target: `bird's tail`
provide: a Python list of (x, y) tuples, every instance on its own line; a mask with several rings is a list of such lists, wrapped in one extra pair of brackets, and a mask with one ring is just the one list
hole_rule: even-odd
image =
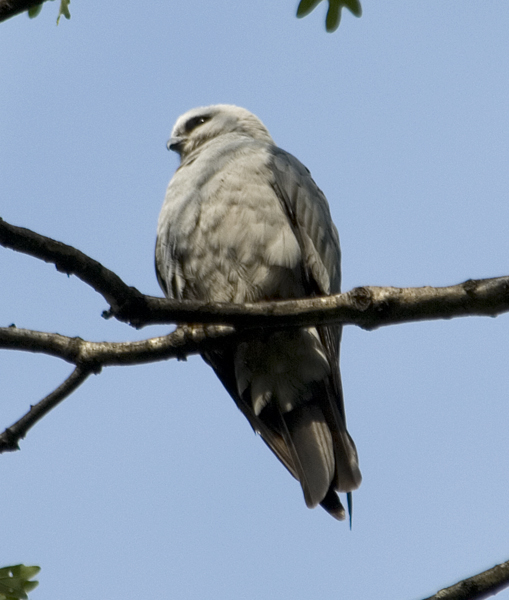
[(283, 426), (283, 436), (290, 452), (296, 473), (302, 487), (306, 504), (311, 508), (319, 504), (333, 516), (341, 520), (345, 518), (345, 511), (336, 493), (340, 491), (349, 493), (360, 486), (361, 478), (355, 445), (343, 424), (335, 419), (332, 428), (328, 418), (318, 404), (305, 404), (281, 415)]
[(324, 416), (319, 407), (315, 405), (303, 405), (281, 415), (283, 426), (283, 436), (290, 451), (295, 468), (303, 490), (305, 501), (308, 507), (313, 508), (324, 499), (334, 478), (335, 470), (335, 461), (332, 437)]

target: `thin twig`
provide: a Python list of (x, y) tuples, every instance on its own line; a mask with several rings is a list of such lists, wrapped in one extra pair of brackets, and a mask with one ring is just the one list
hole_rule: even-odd
[(90, 367), (77, 366), (69, 377), (56, 389), (34, 406), (31, 406), (29, 411), (20, 419), (0, 435), (0, 453), (8, 451), (20, 450), (18, 443), (20, 439), (24, 438), (29, 429), (68, 396), (74, 392), (93, 371)]
[(183, 360), (189, 355), (202, 352), (217, 339), (234, 333), (233, 328), (217, 326), (197, 326), (193, 327), (183, 326), (166, 336), (147, 339), (142, 341), (117, 343), (109, 342), (89, 342), (78, 337), (72, 338), (62, 335), (23, 329), (14, 327), (0, 328), (0, 348), (13, 349), (48, 354), (76, 364), (76, 368), (68, 379), (54, 391), (36, 405), (31, 407), (27, 414), (0, 434), (0, 453), (19, 449), (18, 441), (26, 436), (27, 431), (61, 401), (68, 396), (92, 373), (98, 373), (104, 366), (114, 366), (140, 364), (173, 358)]
[(487, 598), (496, 594), (509, 586), (509, 561), (507, 561), (472, 577), (461, 581), (454, 585), (441, 590), (431, 597), (424, 600), (481, 600)]
[(232, 327), (220, 326), (197, 326), (181, 326), (168, 335), (131, 342), (90, 342), (78, 337), (69, 337), (54, 333), (49, 333), (13, 327), (0, 328), (0, 349), (8, 349), (47, 354), (77, 365), (85, 365), (92, 370), (98, 371), (103, 367), (142, 364), (175, 358), (181, 360), (190, 355), (197, 354), (214, 345), (216, 339), (233, 336), (235, 332)]

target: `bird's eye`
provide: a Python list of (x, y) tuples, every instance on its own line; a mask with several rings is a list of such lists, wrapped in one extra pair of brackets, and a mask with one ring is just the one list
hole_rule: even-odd
[(208, 116), (202, 116), (204, 115), (200, 116), (194, 117), (188, 120), (185, 125), (185, 130), (188, 134), (189, 133), (193, 130), (200, 125), (201, 125), (208, 121), (211, 118)]

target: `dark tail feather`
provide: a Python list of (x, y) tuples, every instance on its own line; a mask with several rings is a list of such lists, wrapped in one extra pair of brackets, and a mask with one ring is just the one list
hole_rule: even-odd
[[(321, 403), (321, 407), (332, 436), (336, 467), (336, 477), (334, 483), (334, 490), (341, 492), (351, 492), (359, 487), (362, 479), (358, 463), (358, 457), (356, 447), (354, 442), (347, 430), (344, 417), (344, 412), (339, 407), (334, 394), (331, 389), (327, 386), (326, 391), (325, 401)], [(342, 406), (342, 396), (340, 395), (340, 400), (339, 405)]]
[(329, 514), (338, 520), (345, 520), (345, 510), (340, 500), (335, 491), (331, 487), (327, 493), (325, 497), (320, 503), (321, 507), (325, 509)]
[[(303, 491), (307, 506), (311, 508), (322, 502), (326, 497), (335, 475), (335, 464), (333, 444), (329, 428), (322, 412), (317, 405), (304, 405), (281, 415), (283, 426), (283, 435), (291, 454)], [(334, 502), (329, 498), (328, 503)]]
[(362, 479), (358, 464), (358, 457), (355, 445), (349, 433), (345, 429), (339, 431), (335, 439), (335, 452), (337, 475), (337, 484), (334, 486), (337, 491), (349, 493), (359, 487)]

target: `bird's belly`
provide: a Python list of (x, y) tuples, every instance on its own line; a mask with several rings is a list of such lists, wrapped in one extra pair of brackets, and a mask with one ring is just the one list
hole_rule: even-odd
[(301, 276), (301, 252), (291, 227), (277, 204), (261, 200), (247, 190), (241, 192), (234, 190), (238, 193), (221, 194), (221, 202), (214, 202), (215, 193), (210, 195), (212, 199), (201, 204), (199, 214), (192, 231), (183, 242), (184, 250), (181, 254), (184, 279), (186, 284), (185, 294), (188, 298), (238, 303), (269, 299), (300, 297), (304, 294)]

